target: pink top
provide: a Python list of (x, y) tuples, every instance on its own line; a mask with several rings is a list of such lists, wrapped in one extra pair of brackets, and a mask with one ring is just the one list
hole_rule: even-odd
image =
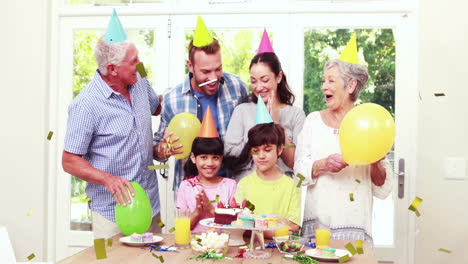
[[(196, 184), (195, 183), (199, 182), (199, 177), (198, 176), (182, 181), (179, 188), (177, 195), (176, 207), (182, 209), (189, 209), (192, 213), (195, 209), (196, 205), (196, 201), (195, 197), (199, 192), (200, 190), (204, 190), (209, 200), (211, 201), (216, 199), (216, 195), (219, 195), (219, 201), (227, 205), (234, 196), (236, 191), (236, 181), (232, 179), (227, 178), (223, 178), (221, 182), (215, 186), (205, 186), (200, 183)], [(198, 223), (192, 231), (195, 232), (202, 232), (208, 230), (209, 228), (203, 226)], [(200, 218), (200, 220), (212, 217), (205, 212), (203, 212)], [(216, 207), (215, 202), (212, 206)]]

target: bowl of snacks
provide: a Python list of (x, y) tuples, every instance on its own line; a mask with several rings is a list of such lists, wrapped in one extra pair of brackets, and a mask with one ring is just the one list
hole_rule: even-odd
[(215, 231), (211, 231), (209, 232), (197, 233), (193, 233), (190, 244), (192, 249), (195, 254), (210, 252), (214, 252), (220, 254), (224, 253), (228, 249), (229, 233), (224, 231), (217, 232)]
[(293, 235), (289, 235), (287, 236), (273, 237), (276, 243), (276, 245), (278, 249), (281, 253), (288, 254), (294, 254), (302, 250), (305, 244), (308, 240), (308, 238)]

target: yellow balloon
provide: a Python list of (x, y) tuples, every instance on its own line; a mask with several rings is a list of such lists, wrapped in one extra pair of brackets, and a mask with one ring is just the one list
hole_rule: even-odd
[(386, 109), (379, 105), (371, 103), (366, 103), (355, 107), (346, 114), (340, 126), (339, 139), (343, 160), (350, 165), (363, 165), (375, 162), (384, 157), (390, 150), (393, 144), (395, 137), (395, 126), (393, 118)]
[(173, 132), (172, 138), (179, 137), (178, 141), (173, 144), (176, 145), (183, 144), (182, 149), (183, 153), (174, 155), (175, 159), (182, 159), (189, 156), (191, 152), (192, 143), (197, 136), (201, 127), (201, 123), (196, 116), (187, 112), (183, 112), (185, 113), (180, 113), (174, 116), (170, 122), (167, 128), (169, 132)]

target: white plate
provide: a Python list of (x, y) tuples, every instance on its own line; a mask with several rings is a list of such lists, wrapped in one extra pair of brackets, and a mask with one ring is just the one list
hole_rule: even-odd
[(310, 250), (306, 250), (305, 255), (307, 255), (311, 257), (320, 261), (337, 262), (339, 258), (345, 255), (349, 255), (350, 259), (352, 256), (352, 255), (349, 251), (341, 249), (336, 249), (336, 257), (325, 257), (317, 255), (317, 249), (308, 249)]
[(200, 224), (203, 226), (208, 227), (222, 229), (238, 229), (240, 228), (232, 225), (226, 225), (218, 224), (214, 223), (214, 218), (208, 218), (206, 219), (200, 220), (199, 223)]
[(130, 236), (125, 236), (127, 237), (122, 237), (118, 240), (121, 240), (119, 241), (127, 245), (132, 246), (138, 247), (141, 246), (149, 245), (157, 243), (163, 240), (163, 238), (159, 236), (153, 236), (153, 241), (151, 242), (132, 242)]

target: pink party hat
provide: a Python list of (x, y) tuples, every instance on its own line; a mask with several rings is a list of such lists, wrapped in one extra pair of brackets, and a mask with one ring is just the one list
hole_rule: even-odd
[(269, 52), (274, 53), (269, 37), (267, 32), (265, 28), (264, 30), (263, 35), (259, 46), (257, 54), (259, 54)]

